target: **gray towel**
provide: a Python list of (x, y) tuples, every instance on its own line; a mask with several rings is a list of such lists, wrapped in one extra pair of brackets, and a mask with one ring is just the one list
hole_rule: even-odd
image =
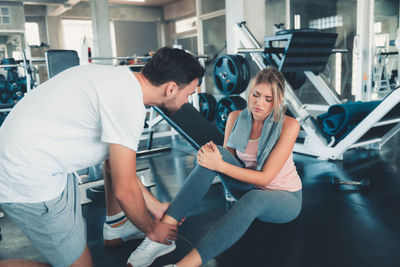
[[(274, 121), (273, 109), (265, 120), (261, 135), (259, 142), (257, 156), (257, 163), (256, 170), (260, 171), (280, 136), (281, 131), (283, 122), (284, 115), (280, 116), (279, 122)], [(238, 150), (244, 153), (246, 149), (249, 140), (252, 127), (253, 120), (251, 112), (246, 108), (241, 112), (236, 120), (229, 138), (227, 144), (228, 147)]]

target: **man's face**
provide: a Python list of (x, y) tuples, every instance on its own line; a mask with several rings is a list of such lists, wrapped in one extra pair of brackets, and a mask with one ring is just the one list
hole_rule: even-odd
[(188, 102), (188, 97), (194, 93), (198, 84), (198, 80), (196, 77), (190, 84), (183, 88), (178, 90), (176, 94), (172, 97), (161, 104), (161, 107), (166, 114), (169, 115), (173, 114), (176, 111), (184, 104)]

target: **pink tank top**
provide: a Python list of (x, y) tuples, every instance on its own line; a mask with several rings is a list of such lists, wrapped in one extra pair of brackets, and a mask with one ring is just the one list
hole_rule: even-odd
[[(283, 190), (293, 192), (300, 190), (302, 187), (301, 180), (296, 170), (293, 159), (293, 154), (291, 153), (288, 159), (276, 177), (272, 179), (268, 185), (264, 186), (258, 186), (258, 188), (264, 189), (279, 190)], [(258, 148), (259, 139), (249, 140), (248, 144), (244, 153), (236, 150), (237, 157), (245, 163), (246, 168), (253, 169), (256, 167), (257, 163), (257, 156), (256, 158)]]

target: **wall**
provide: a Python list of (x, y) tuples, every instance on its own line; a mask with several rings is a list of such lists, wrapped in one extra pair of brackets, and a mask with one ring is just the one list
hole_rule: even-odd
[(48, 44), (47, 32), (46, 22), (46, 18), (43, 16), (26, 16), (25, 18), (27, 23), (28, 22), (37, 23), (38, 25), (40, 42), (43, 43)]
[[(146, 22), (158, 22), (162, 21), (162, 8), (158, 7), (132, 6), (133, 5), (109, 5), (110, 20), (118, 23), (123, 21)], [(60, 18), (71, 19), (90, 20), (90, 7), (88, 2), (81, 2), (72, 8), (64, 13), (59, 17), (46, 17), (47, 23), (47, 31), (51, 48), (62, 48), (63, 44), (61, 24)], [(133, 34), (139, 36), (137, 30), (132, 31), (122, 26), (117, 30), (116, 28), (116, 38), (117, 46), (119, 41), (125, 39)], [(157, 23), (153, 23), (152, 25), (157, 25), (155, 30), (157, 39), (151, 38), (152, 45), (144, 44), (149, 48), (153, 49), (153, 43), (157, 48), (160, 42), (158, 37), (160, 34), (158, 29), (159, 27)], [(125, 56), (129, 55), (133, 52), (123, 46), (126, 44), (122, 44), (119, 52), (117, 47), (117, 54)], [(154, 31), (154, 27), (152, 26), (151, 35)], [(138, 52), (142, 53), (142, 48), (140, 48)], [(136, 38), (134, 42), (141, 40)]]
[(46, 6), (42, 5), (24, 5), (24, 8), (25, 16), (46, 16), (47, 14), (47, 10)]
[(24, 31), (25, 29), (25, 24), (24, 26), (25, 20), (25, 16), (23, 7), (22, 3), (14, 2), (1, 1), (0, 3), (0, 7), (10, 8), (9, 9), (10, 24), (0, 24), (0, 30), (11, 30)]
[(25, 18), (26, 22), (30, 22), (37, 23), (38, 25), (40, 42), (43, 43), (47, 44), (49, 43), (47, 33), (46, 17), (47, 13), (46, 6), (40, 5), (24, 5)]
[[(158, 7), (150, 7), (126, 5), (109, 5), (110, 20), (139, 21), (162, 21), (162, 8)], [(75, 6), (71, 9), (61, 15), (62, 18), (69, 18), (90, 19), (90, 10), (89, 3), (85, 2), (81, 2)]]
[[(268, 0), (266, 1), (265, 10), (266, 16), (265, 25), (266, 23), (265, 32), (265, 36), (267, 36), (274, 35), (277, 30), (274, 24), (285, 23), (286, 19), (286, 1), (278, 0)], [(290, 28), (290, 24), (289, 26), (285, 25), (286, 28)]]
[[(8, 14), (2, 14), (9, 19), (9, 23), (0, 23), (0, 35), (5, 36), (5, 40), (0, 43), (7, 53), (8, 57), (13, 57), (12, 53), (16, 51), (21, 51), (25, 49), (25, 41), (24, 37), (25, 27), (25, 18), (24, 11), (22, 3), (2, 1), (0, 4), (0, 8), (8, 8)], [(21, 59), (20, 55), (17, 59)]]
[(61, 19), (57, 17), (53, 17), (47, 16), (46, 19), (46, 23), (47, 31), (46, 29), (48, 40), (48, 45), (49, 45), (51, 49), (63, 49), (63, 43), (64, 43), (62, 31)]
[(246, 25), (259, 43), (263, 44), (264, 37), (266, 32), (266, 22), (267, 18), (266, 15), (265, 0), (252, 0), (251, 5), (249, 5), (249, 1), (241, 0), (225, 0), (226, 12), (226, 22), (227, 44), (227, 49), (228, 53), (234, 53), (237, 39), (232, 30), (234, 25), (239, 22), (244, 21), (246, 22)]
[(168, 21), (169, 20), (175, 20), (180, 18), (187, 17), (194, 15), (195, 15), (196, 11), (195, 6), (195, 0), (181, 0), (181, 1), (169, 4), (164, 6), (163, 10), (163, 14), (164, 20)]
[(336, 44), (336, 48), (346, 48), (350, 52), (342, 54), (342, 91), (341, 95), (343, 99), (347, 99), (352, 100), (352, 85), (351, 80), (352, 74), (353, 50), (354, 39), (356, 34), (357, 18), (357, 12), (356, 3), (352, 1), (341, 0), (337, 2), (337, 14), (341, 14), (343, 17), (343, 26), (337, 29), (338, 37)]
[(253, 34), (260, 43), (263, 44), (264, 37), (266, 34), (266, 21), (270, 18), (266, 17), (265, 1), (263, 0), (252, 0), (252, 4), (250, 5), (247, 1), (244, 6), (244, 10), (246, 23), (249, 28), (252, 32)]
[(116, 40), (116, 46), (117, 56), (130, 56), (135, 55), (140, 56), (144, 55), (150, 51), (154, 51), (158, 49), (157, 26), (156, 22), (138, 22), (118, 21), (114, 21), (115, 34)]
[[(399, 17), (399, 2), (396, 3), (387, 1), (379, 0), (381, 1), (375, 1), (375, 6), (374, 10), (375, 22), (381, 22), (381, 32), (389, 34), (390, 40), (395, 40), (397, 36), (397, 32)], [(395, 47), (390, 47), (392, 51), (396, 51)]]
[(380, 18), (384, 18), (388, 17), (397, 16), (399, 15), (399, 1), (379, 0), (375, 0), (375, 5), (374, 9), (375, 17), (375, 21), (380, 20)]
[[(214, 12), (220, 10), (225, 9), (225, 0), (201, 0), (201, 9), (200, 14), (206, 14), (212, 12)], [(250, 4), (249, 6), (251, 6)]]
[(165, 22), (162, 24), (163, 30), (165, 34), (165, 38), (164, 43), (168, 46), (172, 46), (174, 42), (174, 39), (180, 38), (184, 35), (192, 35), (197, 33), (196, 30), (188, 33), (180, 34), (175, 33), (175, 21), (181, 19), (191, 17), (196, 15), (195, 0), (182, 0), (175, 3), (168, 4), (163, 7), (163, 17)]

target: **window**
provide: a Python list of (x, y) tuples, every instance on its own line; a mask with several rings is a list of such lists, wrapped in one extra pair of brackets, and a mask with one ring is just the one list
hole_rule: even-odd
[(2, 7), (1, 9), (0, 7), (0, 24), (11, 24), (11, 21), (9, 12), (9, 8)]
[(77, 51), (80, 58), (81, 54), (82, 45), (85, 39), (87, 46), (93, 48), (93, 41), (92, 22), (89, 20), (73, 20), (63, 19), (62, 22), (63, 31), (64, 39), (64, 48)]
[(380, 22), (375, 22), (374, 25), (374, 33), (381, 33), (382, 31), (382, 23)]
[(335, 28), (341, 26), (343, 26), (343, 19), (341, 15), (337, 15), (335, 16), (321, 18), (309, 21), (309, 27), (315, 29), (321, 29), (319, 30), (326, 29)]
[(38, 25), (37, 23), (25, 23), (25, 34), (26, 42), (31, 46), (35, 45), (39, 46), (40, 45), (40, 41)]
[(176, 33), (180, 33), (189, 31), (194, 30), (197, 28), (196, 22), (196, 18), (194, 17), (190, 17), (192, 18), (189, 18), (181, 20), (175, 22), (175, 31)]
[(186, 37), (182, 37), (175, 40), (175, 44), (173, 45), (177, 45), (181, 46), (181, 49), (187, 50), (194, 54), (198, 54), (197, 43), (197, 36), (184, 36)]
[(218, 11), (224, 9), (225, 9), (225, 1), (223, 0), (202, 0), (201, 3), (201, 14), (206, 14), (212, 12)]

